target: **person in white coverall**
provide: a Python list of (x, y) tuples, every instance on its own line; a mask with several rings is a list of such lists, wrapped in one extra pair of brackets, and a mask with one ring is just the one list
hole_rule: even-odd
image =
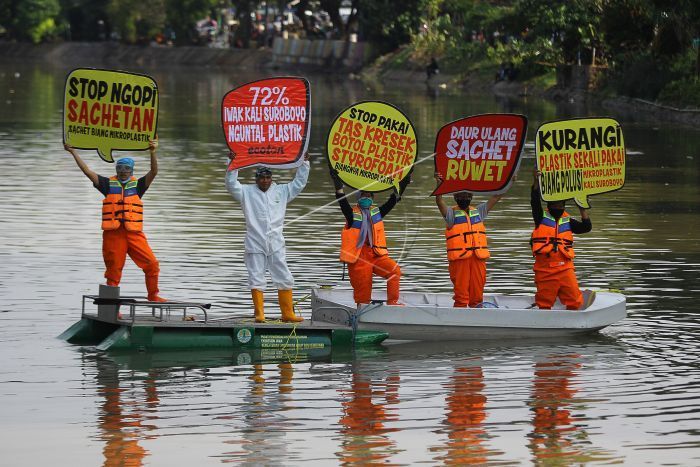
[[(292, 290), (294, 281), (286, 262), (286, 251), (283, 230), (287, 205), (302, 191), (307, 182), (310, 168), (308, 152), (291, 183), (279, 185), (273, 182), (271, 169), (259, 166), (256, 172), (256, 184), (244, 185), (238, 181), (238, 170), (228, 170), (226, 177), (226, 187), (236, 201), (241, 203), (246, 223), (245, 252), (245, 263), (248, 273), (248, 284), (250, 288), (254, 305), (256, 322), (265, 322), (263, 292), (266, 285), (265, 272), (269, 271), (273, 284), (277, 287), (280, 307), (282, 314), (282, 322), (301, 322), (304, 318), (294, 315)], [(235, 154), (231, 153), (229, 158), (234, 160)]]

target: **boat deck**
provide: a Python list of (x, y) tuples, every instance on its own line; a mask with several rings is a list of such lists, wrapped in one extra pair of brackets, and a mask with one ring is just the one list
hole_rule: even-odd
[[(345, 348), (378, 344), (388, 337), (387, 332), (359, 331), (338, 323), (321, 323), (308, 320), (298, 323), (288, 323), (273, 319), (257, 324), (252, 317), (228, 316), (211, 316), (211, 304), (188, 301), (151, 302), (144, 297), (119, 296), (119, 288), (100, 285), (100, 295), (83, 295), (81, 319), (58, 337), (75, 344), (96, 346), (97, 350), (112, 350), (205, 349), (228, 348), (255, 349), (320, 349), (340, 346)], [(97, 305), (97, 311), (90, 310), (90, 305)]]

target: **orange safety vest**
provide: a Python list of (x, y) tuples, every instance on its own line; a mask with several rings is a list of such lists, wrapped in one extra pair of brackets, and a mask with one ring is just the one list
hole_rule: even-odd
[(532, 248), (533, 256), (542, 255), (549, 255), (553, 252), (560, 252), (566, 258), (573, 259), (575, 255), (573, 247), (574, 240), (570, 224), (570, 218), (568, 213), (564, 212), (558, 221), (547, 211), (546, 211), (540, 224), (533, 231), (530, 242)]
[(457, 206), (454, 206), (454, 225), (445, 231), (448, 260), (452, 261), (469, 258), (473, 254), (478, 258), (484, 260), (490, 258), (490, 253), (487, 246), (487, 240), (485, 227), (477, 209), (470, 205), (468, 213)]
[[(362, 213), (359, 207), (355, 206), (353, 209), (353, 223), (349, 226), (344, 226), (341, 235), (341, 242), (340, 261), (351, 264), (355, 263), (359, 257), (362, 245), (358, 245), (362, 222)], [(372, 246), (373, 251), (376, 256), (383, 256), (388, 254), (384, 227), (383, 222), (379, 208), (372, 206), (370, 209), (370, 220), (372, 227)]]
[(116, 176), (112, 176), (109, 181), (109, 192), (103, 201), (102, 210), (102, 224), (101, 226), (103, 230), (116, 230), (123, 224), (126, 230), (135, 232), (142, 231), (143, 219), (143, 203), (137, 193), (137, 179), (133, 177), (124, 185), (119, 182)]

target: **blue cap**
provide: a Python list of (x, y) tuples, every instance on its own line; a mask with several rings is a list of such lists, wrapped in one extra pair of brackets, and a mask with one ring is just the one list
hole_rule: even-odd
[(133, 171), (134, 167), (134, 163), (135, 164), (133, 159), (128, 157), (126, 158), (122, 158), (116, 161), (116, 164), (119, 165), (125, 165), (129, 166)]

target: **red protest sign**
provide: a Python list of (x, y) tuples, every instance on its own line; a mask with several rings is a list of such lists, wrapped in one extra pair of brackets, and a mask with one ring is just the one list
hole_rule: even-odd
[(431, 195), (439, 195), (461, 191), (502, 193), (508, 188), (519, 166), (521, 153), (526, 135), (527, 121), (525, 116), (514, 114), (485, 114), (465, 118), (452, 122), (442, 127), (437, 134), (435, 146), (435, 172), (443, 181)]
[(272, 166), (280, 168), (289, 168), (298, 166), (301, 162), (308, 145), (310, 113), (310, 96), (309, 83), (305, 78), (291, 77), (276, 77), (248, 83), (230, 91), (223, 97), (221, 113), (223, 131), (229, 148), (237, 157), (230, 162), (229, 170), (258, 165)]

